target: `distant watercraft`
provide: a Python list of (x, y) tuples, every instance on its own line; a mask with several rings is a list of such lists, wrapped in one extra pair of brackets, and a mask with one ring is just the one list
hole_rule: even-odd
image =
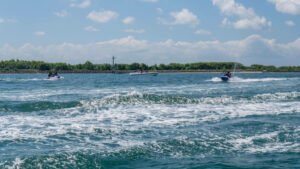
[(234, 73), (235, 75), (237, 65), (235, 62), (234, 67), (232, 75), (230, 71), (229, 73), (229, 71), (220, 77), (222, 81), (225, 81), (226, 82), (230, 80), (230, 77), (231, 79)]
[(56, 80), (64, 78), (63, 77), (58, 75), (56, 76), (48, 77), (49, 80)]
[(149, 75), (156, 76), (159, 74), (156, 72), (132, 72), (134, 73), (130, 73), (128, 74), (132, 76), (139, 75)]

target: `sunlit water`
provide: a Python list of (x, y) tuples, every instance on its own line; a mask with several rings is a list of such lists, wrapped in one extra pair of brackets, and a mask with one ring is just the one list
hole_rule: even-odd
[(47, 80), (45, 74), (17, 75), (0, 75), (0, 168), (296, 168), (300, 167), (300, 73), (265, 73), (263, 74), (238, 74), (228, 82), (223, 82), (217, 77), (221, 74), (160, 74), (156, 76), (130, 76), (126, 74), (63, 74), (63, 80)]

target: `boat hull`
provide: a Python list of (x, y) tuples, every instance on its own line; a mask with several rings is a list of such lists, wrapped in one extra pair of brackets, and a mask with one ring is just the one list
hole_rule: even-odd
[(227, 76), (222, 76), (220, 77), (222, 81), (228, 81), (230, 78)]
[(62, 79), (62, 77), (60, 76), (54, 76), (52, 77), (48, 77), (49, 80), (55, 80)]
[(135, 72), (134, 73), (130, 73), (128, 74), (132, 76), (141, 75), (147, 75), (156, 76), (159, 74), (156, 72)]

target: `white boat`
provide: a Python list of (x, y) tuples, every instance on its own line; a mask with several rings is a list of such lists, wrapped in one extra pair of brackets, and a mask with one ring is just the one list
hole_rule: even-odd
[(56, 76), (48, 77), (49, 80), (55, 80), (62, 79), (64, 77), (57, 75), (59, 76)]
[(139, 75), (148, 75), (157, 76), (158, 74), (158, 72), (133, 72), (128, 74), (132, 76)]

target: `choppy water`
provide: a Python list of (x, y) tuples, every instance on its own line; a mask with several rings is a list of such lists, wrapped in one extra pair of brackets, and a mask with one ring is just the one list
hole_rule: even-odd
[(64, 74), (64, 79), (58, 80), (46, 80), (44, 74), (24, 75), (0, 75), (0, 168), (296, 168), (300, 167), (300, 73), (266, 73), (264, 74), (238, 74), (230, 83), (222, 82), (217, 78), (220, 74), (160, 74), (156, 76), (135, 76), (111, 74)]

